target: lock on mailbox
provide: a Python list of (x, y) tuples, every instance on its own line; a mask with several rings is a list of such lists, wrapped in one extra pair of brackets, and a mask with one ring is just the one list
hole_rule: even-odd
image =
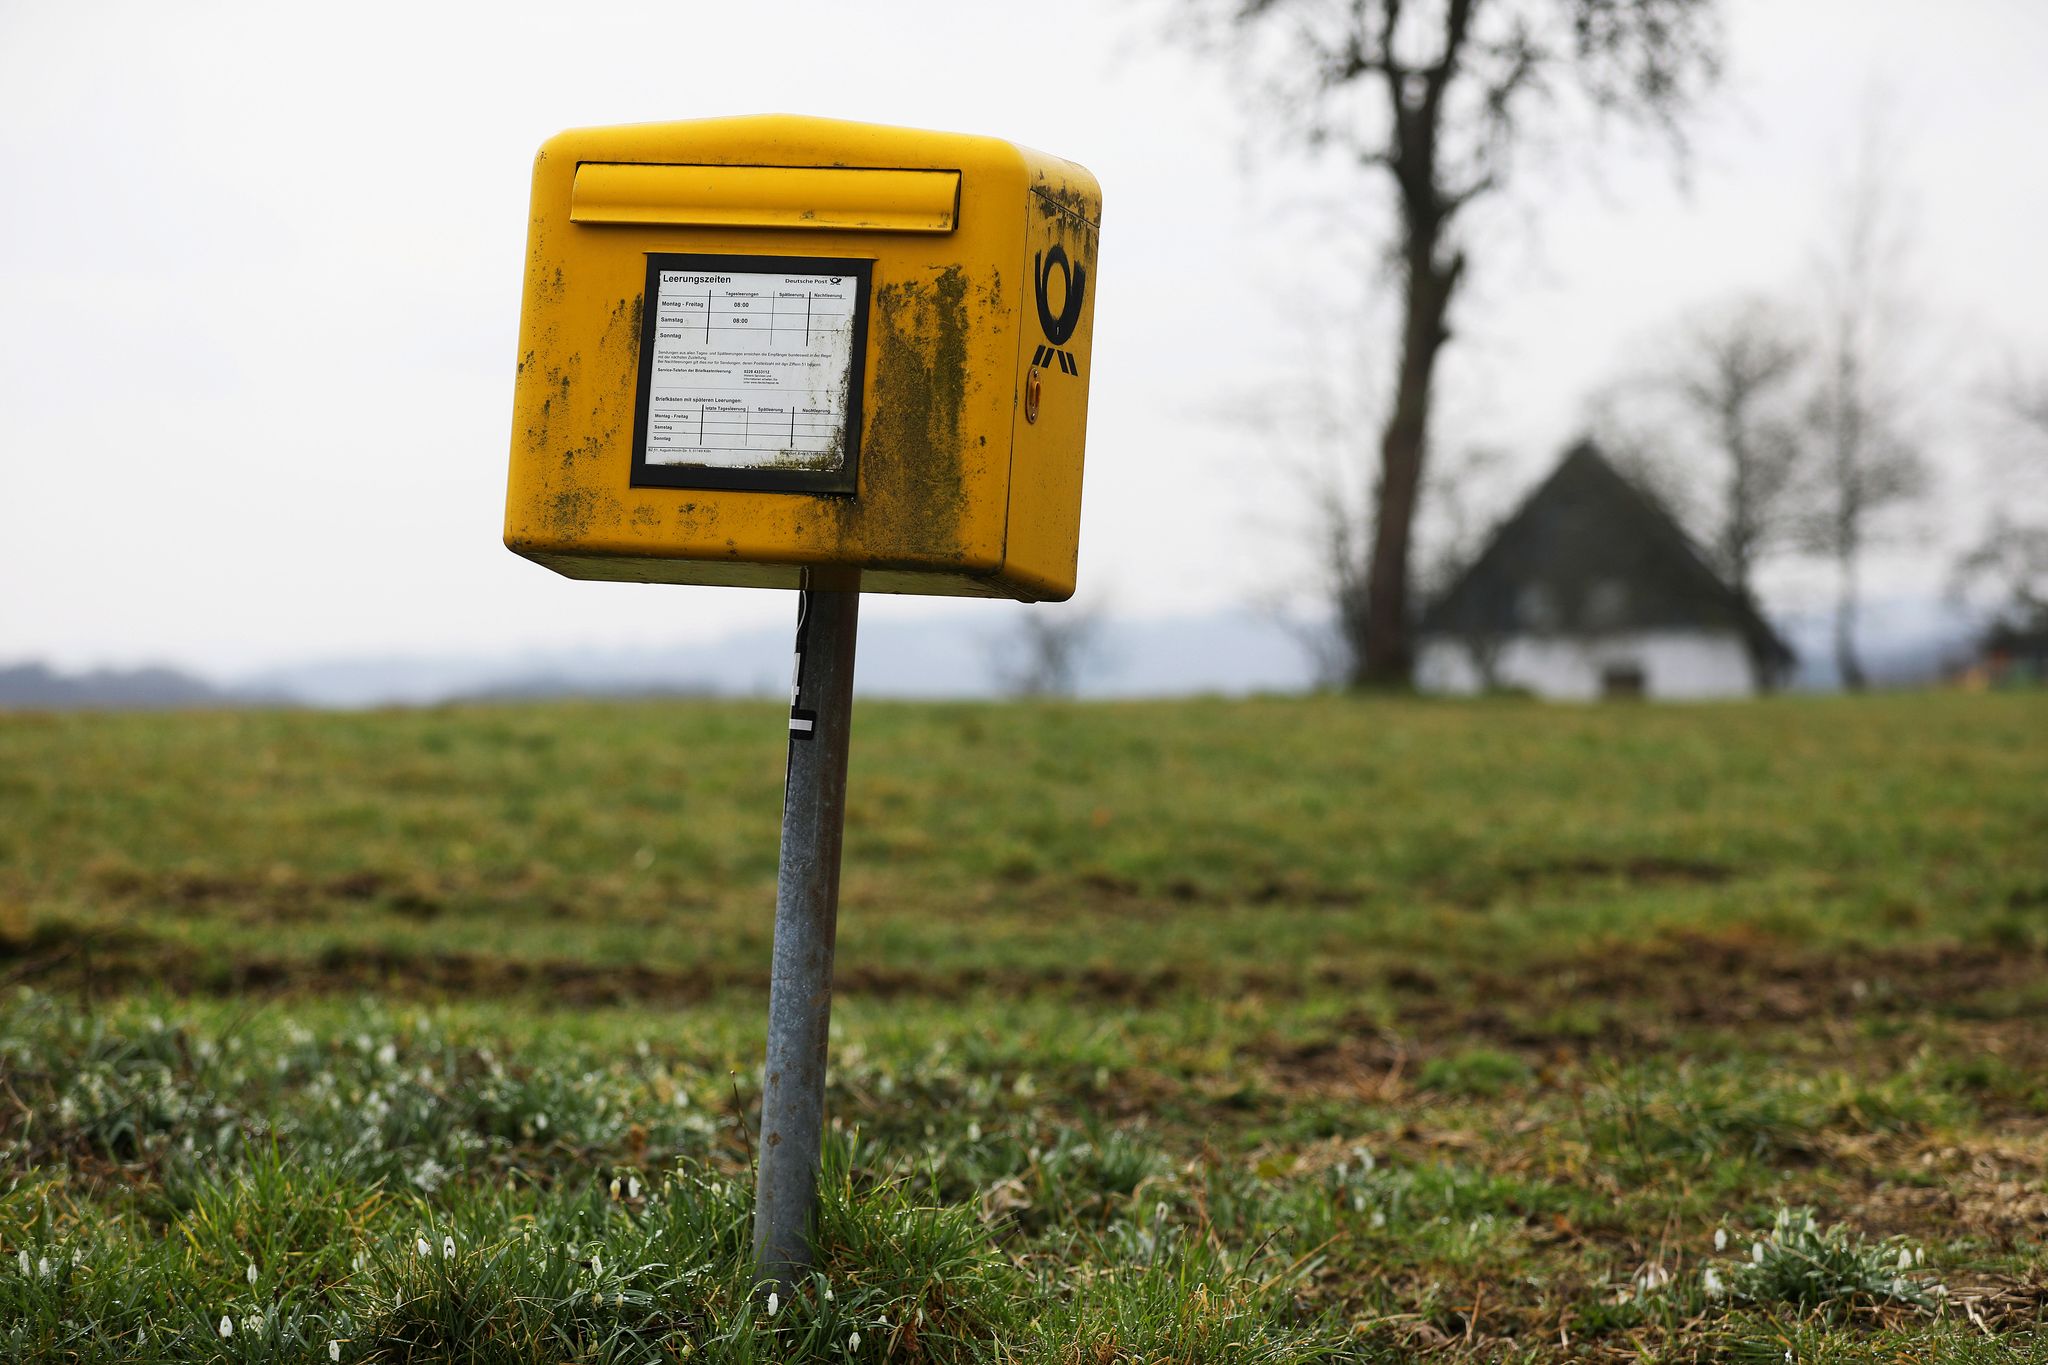
[(860, 590), (1064, 600), (1075, 584), (1100, 197), (1095, 179), (1079, 166), (998, 140), (799, 117), (765, 116), (568, 131), (546, 142), (535, 161), (505, 534), (510, 549), (570, 577), (791, 588), (857, 586)]

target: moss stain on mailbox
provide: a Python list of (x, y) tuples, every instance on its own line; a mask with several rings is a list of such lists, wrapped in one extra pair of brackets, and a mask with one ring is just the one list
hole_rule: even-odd
[(511, 549), (571, 577), (782, 587), (848, 581), (856, 569), (862, 590), (1061, 599), (1074, 590), (1100, 202), (1095, 180), (1080, 166), (993, 139), (779, 115), (574, 131), (552, 139), (536, 157), (505, 537)]
[[(960, 529), (965, 499), (960, 444), (968, 381), (966, 337), (973, 323), (967, 308), (967, 284), (960, 266), (948, 266), (932, 280), (888, 285), (878, 291), (877, 401), (866, 468), (868, 495), (924, 510), (902, 543), (904, 561), (949, 559), (957, 564), (967, 558)], [(852, 537), (855, 518), (854, 504), (843, 500), (834, 506), (841, 543)]]

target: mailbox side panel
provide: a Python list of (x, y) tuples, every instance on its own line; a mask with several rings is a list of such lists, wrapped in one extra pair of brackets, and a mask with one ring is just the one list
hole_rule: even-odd
[[(1093, 176), (1079, 165), (1036, 153), (1026, 153), (1032, 160), (1029, 191), (1023, 198), (1022, 272), (1025, 278), (1022, 340), (1014, 371), (1019, 399), (1014, 409), (1008, 526), (1002, 577), (1012, 594), (1026, 600), (1060, 601), (1072, 596), (1076, 586), (1083, 471), (1099, 246), (1100, 190)], [(1029, 393), (1035, 381), (1038, 392), (1035, 421), (1030, 411)]]
[[(536, 161), (506, 523), (507, 545), (557, 571), (576, 577), (794, 586), (805, 569), (857, 568), (871, 590), (986, 594), (1002, 565), (1022, 281), (1013, 274), (1021, 232), (1013, 207), (1024, 193), (1025, 162), (1019, 150), (997, 140), (770, 116), (584, 131), (553, 138)], [(632, 486), (631, 475), (647, 257), (651, 254), (832, 257), (872, 261), (856, 492), (846, 495)], [(569, 220), (578, 167), (584, 164), (654, 166), (710, 165), (954, 170), (961, 173), (957, 224), (950, 233)]]

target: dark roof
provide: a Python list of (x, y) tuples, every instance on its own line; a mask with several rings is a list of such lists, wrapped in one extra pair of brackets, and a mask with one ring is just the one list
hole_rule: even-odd
[(1782, 671), (1794, 662), (1794, 654), (1747, 597), (1723, 581), (1689, 537), (1658, 502), (1624, 477), (1590, 442), (1580, 442), (1499, 529), (1481, 555), (1421, 617), (1421, 632), (1460, 635), (1589, 635), (1649, 629), (1725, 629), (1740, 632), (1758, 662)]

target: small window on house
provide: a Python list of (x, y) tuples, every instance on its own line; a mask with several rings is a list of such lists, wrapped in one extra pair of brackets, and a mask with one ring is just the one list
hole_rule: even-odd
[(1642, 699), (1646, 694), (1646, 675), (1642, 665), (1635, 663), (1617, 663), (1604, 666), (1601, 676), (1601, 696), (1607, 700), (1630, 699)]

